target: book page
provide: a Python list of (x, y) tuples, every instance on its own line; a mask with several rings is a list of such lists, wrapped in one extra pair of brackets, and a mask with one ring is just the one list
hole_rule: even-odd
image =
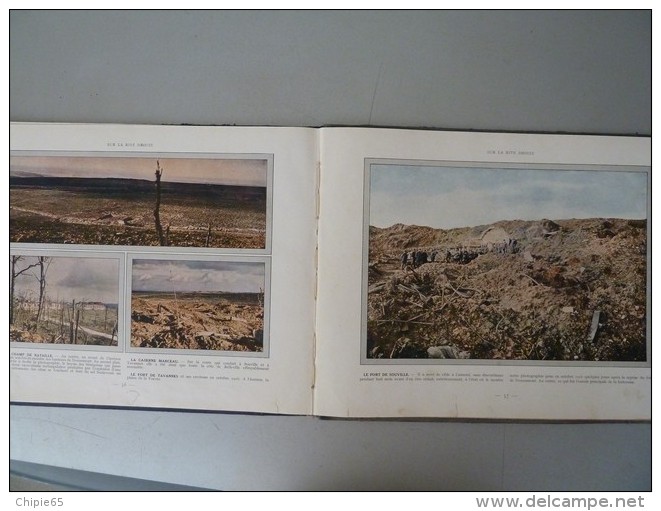
[(308, 129), (40, 124), (12, 124), (11, 129), (10, 189), (10, 377), (12, 402), (310, 414), (312, 401), (316, 226), (317, 132)]
[(551, 420), (647, 420), (651, 419), (650, 290), (650, 140), (646, 138), (476, 133), (334, 128), (320, 130), (321, 165), (315, 414), (346, 417), (414, 417)]

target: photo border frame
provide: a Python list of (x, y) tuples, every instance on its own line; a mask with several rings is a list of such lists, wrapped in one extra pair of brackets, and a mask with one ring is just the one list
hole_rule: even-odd
[[(582, 367), (586, 368), (603, 367), (618, 367), (651, 368), (651, 363), (651, 242), (651, 166), (625, 165), (569, 164), (502, 162), (488, 162), (449, 160), (427, 160), (388, 158), (364, 158), (363, 211), (363, 236), (362, 259), (360, 355), (360, 366), (414, 365), (449, 366), (502, 366)], [(375, 359), (367, 357), (368, 274), (371, 178), (371, 165), (384, 165), (467, 168), (474, 169), (513, 169), (569, 171), (607, 171), (638, 172), (647, 174), (646, 185), (646, 236), (647, 242), (646, 267), (646, 361), (583, 361), (545, 360), (438, 359), (411, 358), (393, 359)]]

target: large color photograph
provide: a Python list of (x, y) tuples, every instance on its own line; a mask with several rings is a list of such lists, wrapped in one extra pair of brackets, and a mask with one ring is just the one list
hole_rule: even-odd
[(601, 362), (643, 362), (647, 360), (647, 243), (648, 173), (643, 171), (500, 168), (464, 168), (445, 166), (372, 164), (369, 169), (369, 224), (366, 345), (367, 359), (460, 359)]
[(264, 352), (265, 272), (265, 262), (134, 259), (132, 265), (131, 316), (131, 347), (146, 348)]
[(10, 160), (10, 242), (100, 245), (259, 249), (266, 248), (268, 159), (116, 157), (12, 156)]

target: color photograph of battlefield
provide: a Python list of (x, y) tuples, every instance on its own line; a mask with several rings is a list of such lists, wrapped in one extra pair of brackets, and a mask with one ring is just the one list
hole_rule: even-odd
[(98, 245), (195, 247), (265, 249), (267, 218), (267, 160), (253, 159), (224, 159), (117, 157), (14, 156), (10, 158), (10, 242)]
[(264, 303), (265, 263), (209, 261), (137, 259), (133, 261), (131, 303), (131, 347), (142, 348), (262, 352), (264, 348)]
[(643, 362), (647, 360), (647, 172), (621, 171), (497, 169), (371, 164), (370, 172), (366, 358), (371, 359), (466, 359), (548, 361)]
[(9, 317), (11, 342), (72, 345), (118, 346), (118, 320), (119, 264), (117, 259), (36, 256), (19, 254), (10, 254), (10, 300)]

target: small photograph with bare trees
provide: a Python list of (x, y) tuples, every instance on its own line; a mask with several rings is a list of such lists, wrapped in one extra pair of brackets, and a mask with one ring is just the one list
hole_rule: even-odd
[(118, 346), (119, 259), (82, 257), (56, 257), (10, 254), (10, 342), (74, 345)]
[(205, 260), (132, 259), (131, 317), (131, 346), (135, 348), (148, 348), (256, 352), (264, 352), (264, 330), (266, 270), (264, 262), (248, 262)]
[(648, 169), (594, 169), (487, 168), (371, 163), (367, 168), (369, 230), (366, 283), (366, 332), (363, 345), (365, 359), (460, 359), (589, 362), (647, 362), (648, 298)]
[(10, 161), (10, 242), (101, 245), (252, 249), (265, 249), (267, 241), (267, 191), (269, 159), (217, 158), (191, 158), (60, 156), (11, 156)]

